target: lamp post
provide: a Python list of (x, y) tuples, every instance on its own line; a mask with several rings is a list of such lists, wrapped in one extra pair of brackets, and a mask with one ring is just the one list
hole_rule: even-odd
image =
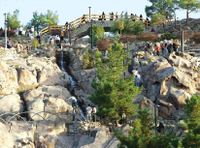
[(91, 6), (87, 7), (89, 8), (89, 21), (91, 21)]
[(90, 31), (91, 43), (91, 51), (93, 48), (93, 20), (91, 20), (90, 23)]
[(7, 48), (7, 26), (8, 22), (7, 17), (7, 13), (4, 13), (5, 19), (4, 25), (5, 35), (5, 48)]

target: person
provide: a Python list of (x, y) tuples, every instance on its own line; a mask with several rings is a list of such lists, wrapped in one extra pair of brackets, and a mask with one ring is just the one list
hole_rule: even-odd
[(141, 13), (140, 17), (140, 21), (143, 21), (143, 17)]
[(114, 13), (112, 11), (110, 14), (110, 21), (113, 21), (114, 19)]
[(86, 109), (87, 113), (87, 120), (90, 121), (91, 121), (92, 108), (90, 104), (89, 104)]
[(102, 20), (106, 20), (104, 10), (102, 13)]
[(134, 81), (135, 79), (135, 86), (137, 87), (141, 87), (142, 84), (141, 77), (137, 70), (134, 72), (135, 77)]
[(82, 23), (86, 23), (86, 16), (84, 14), (81, 19), (81, 23), (84, 24)]
[(121, 116), (122, 120), (122, 124), (125, 124), (126, 122), (126, 115), (124, 111)]
[(97, 110), (95, 106), (92, 106), (92, 121), (95, 122), (96, 122), (96, 114)]
[(159, 122), (159, 127), (158, 125), (157, 130), (159, 133), (163, 133), (164, 131), (164, 124), (161, 122)]
[(77, 100), (75, 96), (72, 96), (68, 99), (71, 100), (73, 109), (75, 109), (76, 108), (78, 103), (77, 104)]
[(10, 38), (9, 38), (7, 42), (7, 48), (12, 48), (12, 42)]

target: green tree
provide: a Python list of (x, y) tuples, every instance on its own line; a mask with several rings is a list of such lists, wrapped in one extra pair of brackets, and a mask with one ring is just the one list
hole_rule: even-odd
[(156, 13), (152, 15), (152, 19), (151, 20), (152, 24), (156, 25), (163, 24), (164, 23), (166, 19), (164, 15), (160, 13)]
[(33, 12), (33, 17), (30, 22), (29, 25), (34, 26), (34, 27), (37, 31), (38, 33), (39, 29), (40, 29), (47, 26), (52, 25), (56, 25), (58, 22), (58, 17), (57, 13), (50, 10), (47, 10), (47, 13), (44, 14), (42, 13), (39, 14), (37, 11)]
[(118, 31), (119, 33), (120, 34), (121, 34), (125, 27), (125, 21), (122, 19), (115, 21), (113, 27), (113, 31)]
[(181, 9), (185, 9), (186, 11), (186, 18), (188, 21), (189, 15), (190, 13), (196, 11), (200, 9), (200, 4), (199, 0), (178, 0), (178, 4)]
[(127, 54), (124, 50), (122, 45), (119, 43), (115, 42), (113, 46), (109, 50), (109, 59), (105, 60), (100, 60), (101, 54), (100, 55), (98, 51), (95, 59), (98, 59), (96, 63), (97, 73), (97, 77), (93, 84), (92, 85), (95, 90), (95, 91), (90, 97), (93, 102), (98, 105), (98, 114), (103, 117), (109, 121), (119, 121), (121, 118), (121, 116), (124, 112), (128, 118), (134, 114), (135, 108), (132, 102), (132, 98), (139, 93), (139, 89), (134, 86), (131, 78), (129, 79), (124, 79), (123, 77), (123, 73), (126, 67), (123, 64), (124, 59), (127, 58)]
[(17, 9), (13, 11), (13, 14), (9, 13), (8, 14), (8, 27), (9, 27), (14, 30), (20, 27), (20, 22), (18, 16), (19, 18), (19, 9), (18, 11)]
[(146, 14), (148, 17), (152, 17), (153, 15), (157, 13), (161, 14), (165, 16), (165, 18), (172, 18), (175, 13), (176, 8), (177, 9), (176, 5), (177, 7), (177, 0), (147, 0), (151, 3), (153, 4), (150, 6), (146, 6), (145, 9)]
[(137, 35), (143, 32), (144, 30), (144, 23), (140, 21), (137, 21), (127, 20), (125, 24), (124, 33), (129, 34), (133, 34)]
[(138, 113), (138, 117), (133, 123), (133, 129), (128, 136), (123, 135), (122, 132), (116, 132), (116, 135), (118, 139), (119, 139), (121, 143), (120, 147), (122, 148), (126, 147), (131, 148), (150, 148), (148, 147), (157, 148), (165, 147), (168, 148), (179, 148), (177, 147), (181, 144), (179, 139), (173, 134), (168, 135), (166, 134), (158, 134), (160, 135), (154, 134), (154, 129), (152, 116), (149, 110), (143, 109), (145, 110), (139, 110)]
[(200, 144), (200, 96), (198, 95), (196, 95), (191, 98), (191, 99), (187, 101), (186, 108), (187, 117), (186, 121), (188, 128), (188, 132), (184, 138), (183, 141), (183, 146), (186, 147), (198, 147)]
[[(101, 26), (93, 25), (92, 28), (92, 41), (95, 46), (98, 40), (99, 41), (103, 39), (104, 37), (104, 33), (105, 31), (103, 27)], [(91, 35), (90, 36), (91, 38)]]

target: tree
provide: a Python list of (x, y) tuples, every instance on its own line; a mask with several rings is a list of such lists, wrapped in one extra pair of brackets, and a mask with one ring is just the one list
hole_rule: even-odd
[(13, 11), (13, 14), (9, 13), (8, 14), (8, 27), (9, 27), (14, 30), (20, 27), (20, 22), (18, 17), (19, 15), (19, 9), (18, 11), (17, 9)]
[(184, 138), (183, 141), (183, 145), (186, 147), (198, 147), (200, 144), (200, 97), (199, 95), (195, 95), (194, 97), (193, 95), (191, 99), (187, 101), (186, 108), (187, 117), (186, 121), (188, 128), (188, 132)]
[(186, 18), (188, 21), (189, 15), (190, 13), (196, 11), (200, 9), (200, 4), (199, 0), (178, 0), (178, 4), (181, 9), (185, 9), (186, 11)]
[(40, 13), (40, 15), (37, 11), (33, 12), (33, 17), (30, 22), (29, 25), (34, 26), (35, 29), (36, 27), (37, 33), (41, 28), (51, 25), (56, 25), (58, 22), (58, 14), (57, 16), (56, 12), (52, 12), (51, 10), (47, 10), (47, 13), (46, 14)]
[(152, 19), (151, 20), (152, 24), (159, 25), (164, 23), (166, 19), (164, 15), (160, 13), (156, 13), (152, 15)]
[(132, 98), (139, 93), (139, 89), (135, 87), (131, 78), (124, 79), (123, 77), (123, 73), (126, 67), (122, 64), (126, 57), (127, 59), (127, 54), (124, 50), (122, 45), (120, 43), (116, 42), (115, 42), (109, 51), (108, 55), (108, 59), (105, 60), (101, 59), (101, 55), (99, 51), (97, 52), (96, 57), (97, 78), (94, 81), (92, 85), (95, 91), (91, 96), (90, 98), (94, 103), (98, 105), (98, 114), (105, 119), (112, 122), (120, 120), (123, 113), (125, 113), (127, 117), (128, 118), (133, 115), (133, 114), (135, 110), (134, 104), (132, 102)]
[(153, 4), (150, 6), (146, 6), (145, 9), (146, 14), (148, 17), (152, 17), (154, 14), (158, 13), (164, 15), (166, 19), (170, 18), (168, 19), (172, 18), (175, 13), (176, 8), (177, 10), (176, 3), (177, 5), (177, 0), (147, 0), (151, 3)]
[(124, 33), (128, 34), (132, 34), (137, 35), (143, 32), (144, 30), (144, 23), (141, 21), (137, 21), (127, 20), (125, 24)]
[[(98, 40), (99, 41), (103, 39), (104, 37), (104, 33), (105, 31), (103, 27), (101, 26), (93, 25), (92, 28), (92, 44), (93, 42), (95, 46)], [(90, 36), (91, 38), (91, 35)]]
[(118, 33), (121, 34), (125, 27), (125, 23), (123, 19), (122, 19), (115, 21), (113, 26), (113, 30), (116, 31), (120, 32)]

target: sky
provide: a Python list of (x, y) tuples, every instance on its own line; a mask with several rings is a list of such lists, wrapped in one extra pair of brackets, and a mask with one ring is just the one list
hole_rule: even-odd
[[(0, 27), (3, 27), (4, 21), (4, 13), (12, 12), (16, 9), (20, 10), (19, 17), (19, 18), (23, 25), (25, 25), (31, 20), (33, 12), (36, 11), (44, 13), (49, 9), (55, 12), (59, 15), (59, 20), (58, 24), (63, 25), (64, 25), (66, 21), (70, 22), (80, 17), (84, 14), (88, 14), (89, 12), (89, 8), (87, 7), (91, 6), (91, 13), (94, 14), (100, 14), (104, 11), (105, 13), (114, 12), (118, 12), (118, 14), (121, 14), (122, 10), (124, 12), (132, 13), (140, 15), (146, 16), (144, 10), (146, 5), (150, 5), (150, 3), (146, 0), (70, 0), (18, 0), (0, 0)], [(185, 13), (186, 12), (182, 11), (177, 13), (179, 17), (179, 19), (185, 17)], [(190, 16), (196, 18), (200, 17), (200, 12), (196, 13), (194, 13)]]

